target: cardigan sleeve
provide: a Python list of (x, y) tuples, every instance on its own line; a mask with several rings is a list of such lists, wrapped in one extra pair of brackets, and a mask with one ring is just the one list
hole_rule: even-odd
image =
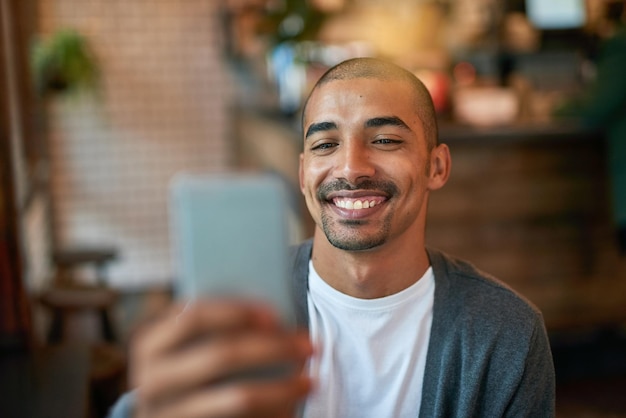
[(124, 394), (120, 397), (112, 407), (108, 413), (107, 418), (132, 418), (135, 401), (135, 392), (131, 391)]
[(546, 330), (540, 315), (536, 322), (525, 364), (526, 368), (522, 376), (517, 389), (506, 411), (506, 417), (534, 417), (555, 417), (555, 377), (553, 359)]

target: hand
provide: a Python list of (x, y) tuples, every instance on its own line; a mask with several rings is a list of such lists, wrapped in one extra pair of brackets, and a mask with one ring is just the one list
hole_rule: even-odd
[[(177, 305), (163, 317), (139, 331), (131, 347), (131, 382), (137, 389), (136, 416), (140, 418), (243, 417), (292, 417), (298, 404), (311, 388), (311, 381), (302, 371), (305, 362), (313, 351), (306, 333), (285, 330), (269, 308), (249, 303), (226, 301), (201, 301), (184, 309)], [(269, 378), (227, 379), (243, 372), (276, 364), (291, 365), (288, 372)]]

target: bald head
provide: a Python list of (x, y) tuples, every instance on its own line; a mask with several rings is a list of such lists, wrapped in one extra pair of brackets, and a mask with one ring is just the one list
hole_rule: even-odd
[[(436, 116), (431, 96), (422, 82), (412, 73), (405, 69), (387, 61), (374, 58), (355, 58), (344, 61), (329, 69), (317, 82), (313, 88), (309, 97), (321, 86), (332, 81), (366, 78), (388, 81), (405, 81), (409, 90), (406, 94), (413, 94), (415, 111), (422, 123), (427, 144), (430, 150), (438, 144), (438, 133)], [(309, 99), (306, 100), (303, 111), (304, 116)]]

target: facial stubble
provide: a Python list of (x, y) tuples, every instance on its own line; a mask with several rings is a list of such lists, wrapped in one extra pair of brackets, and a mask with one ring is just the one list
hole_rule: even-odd
[(372, 222), (368, 219), (335, 219), (329, 212), (324, 202), (329, 202), (327, 195), (331, 192), (345, 190), (370, 190), (385, 194), (388, 200), (397, 195), (399, 191), (398, 187), (391, 181), (376, 181), (366, 180), (354, 186), (342, 180), (337, 180), (330, 183), (321, 184), (317, 192), (317, 198), (322, 203), (321, 219), (322, 229), (329, 242), (336, 248), (347, 251), (363, 251), (375, 248), (382, 245), (387, 241), (391, 228), (393, 213), (388, 213), (383, 219), (380, 227), (375, 233), (362, 231)]

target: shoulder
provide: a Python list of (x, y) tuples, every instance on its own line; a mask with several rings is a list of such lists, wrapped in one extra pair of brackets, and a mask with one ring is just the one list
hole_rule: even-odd
[(442, 305), (446, 315), (457, 316), (465, 321), (476, 321), (485, 325), (493, 327), (499, 324), (514, 327), (519, 331), (526, 329), (529, 333), (533, 333), (538, 325), (544, 326), (541, 313), (537, 307), (525, 297), (497, 278), (479, 269), (469, 262), (449, 255), (429, 247), (428, 251), (436, 281), (436, 294), (435, 304)]
[(547, 336), (540, 312), (532, 303), (504, 283), (467, 262), (436, 250), (428, 249), (435, 280), (435, 298), (431, 336), (425, 380), (425, 390), (429, 395), (423, 410), (428, 410), (428, 416), (449, 416), (464, 410), (466, 416), (502, 416), (507, 415), (546, 416), (550, 414), (553, 392), (554, 370)]

